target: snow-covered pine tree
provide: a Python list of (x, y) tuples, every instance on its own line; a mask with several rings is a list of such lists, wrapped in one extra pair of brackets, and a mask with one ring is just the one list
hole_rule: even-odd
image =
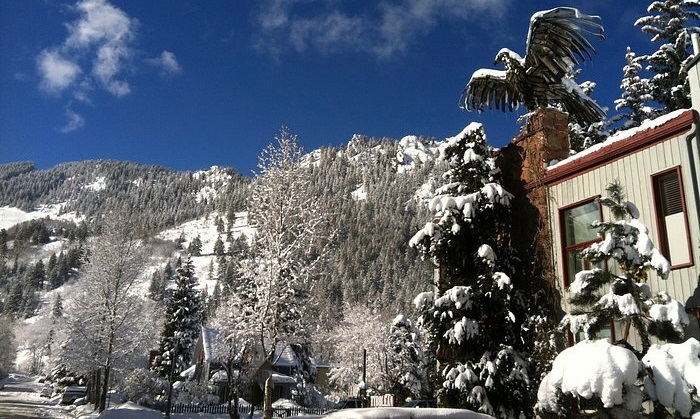
[[(200, 297), (200, 292), (196, 289), (197, 281), (192, 260), (188, 258), (177, 268), (175, 276), (175, 288), (167, 301), (164, 326), (160, 341), (159, 354), (154, 361), (153, 370), (163, 377), (168, 377), (171, 373), (176, 376), (190, 365), (196, 342), (200, 332), (202, 312), (202, 303)], [(173, 366), (172, 362), (174, 357), (177, 357)]]
[[(574, 151), (579, 152), (594, 145), (605, 141), (609, 135), (608, 129), (611, 121), (605, 118), (603, 120), (585, 125), (575, 121), (570, 121), (568, 125), (569, 129), (569, 135), (570, 149)], [(593, 92), (596, 87), (596, 83), (591, 81), (585, 81), (578, 84), (580, 89), (588, 96), (592, 97)], [(572, 76), (572, 80), (580, 73), (580, 69), (577, 69)]]
[(651, 2), (646, 11), (651, 14), (640, 18), (634, 23), (645, 33), (651, 35), (651, 41), (660, 45), (654, 53), (639, 58), (648, 64), (647, 69), (653, 73), (650, 80), (651, 94), (655, 102), (663, 105), (662, 113), (667, 113), (678, 109), (689, 108), (691, 104), (689, 88), (685, 67), (693, 55), (691, 43), (691, 34), (700, 32), (697, 24), (700, 19), (700, 15), (697, 10), (700, 9), (700, 2), (687, 0), (660, 0)]
[(511, 195), (499, 183), (499, 172), (489, 150), (481, 124), (472, 123), (456, 136), (447, 140), (440, 157), (450, 165), (443, 176), (444, 185), (437, 189), (430, 206), (435, 218), (411, 238), (410, 244), (432, 259), (440, 273), (435, 292), (420, 293), (414, 301), (421, 314), (420, 320), (430, 334), (429, 338), (442, 369), (443, 380), (439, 401), (442, 406), (469, 408), (500, 417), (518, 417), (532, 411), (527, 363), (516, 348), (520, 343), (517, 307), (511, 298), (513, 287), (511, 279), (515, 273), (514, 252), (509, 245)]
[(14, 323), (11, 317), (0, 315), (0, 379), (5, 378), (14, 368), (15, 360), (17, 353), (17, 347), (14, 338), (15, 338), (14, 331)]
[(201, 256), (202, 244), (201, 238), (198, 234), (194, 239), (193, 238), (188, 246), (188, 253), (192, 256)]
[(428, 375), (434, 366), (429, 364), (429, 359), (426, 355), (421, 332), (405, 315), (398, 315), (392, 322), (388, 337), (385, 379), (388, 385), (387, 390), (394, 395), (396, 401), (401, 402), (408, 398), (418, 399), (428, 397), (430, 393), (430, 387), (428, 383)]
[(618, 122), (622, 121), (622, 129), (626, 129), (639, 126), (643, 122), (648, 119), (652, 119), (658, 114), (658, 110), (648, 106), (652, 99), (650, 81), (640, 76), (640, 72), (642, 69), (642, 61), (630, 47), (627, 47), (627, 51), (625, 56), (626, 64), (623, 69), (623, 77), (620, 87), (622, 91), (620, 98), (615, 100), (615, 108), (619, 113), (613, 117), (613, 122)]
[[(682, 339), (684, 326), (688, 324), (688, 318), (682, 305), (663, 291), (653, 296), (646, 282), (649, 271), (654, 269), (661, 278), (666, 279), (670, 271), (670, 265), (650, 240), (647, 227), (637, 219), (639, 213), (633, 203), (626, 201), (622, 185), (618, 181), (607, 185), (608, 196), (600, 199), (600, 203), (608, 208), (614, 220), (595, 222), (592, 227), (598, 229), (602, 241), (594, 243), (582, 251), (582, 257), (597, 267), (579, 272), (569, 288), (571, 295), (570, 301), (574, 308), (562, 321), (562, 326), (570, 328), (573, 333), (583, 332), (587, 340), (593, 338), (604, 328), (608, 327), (614, 322), (621, 322), (626, 325), (626, 331), (632, 326), (639, 336), (643, 356), (651, 346), (650, 335), (671, 342), (678, 342)], [(625, 342), (630, 338), (627, 332), (621, 337)]]

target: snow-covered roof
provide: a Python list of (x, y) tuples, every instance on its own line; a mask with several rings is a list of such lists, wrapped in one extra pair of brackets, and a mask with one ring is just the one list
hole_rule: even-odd
[(277, 355), (276, 356), (273, 364), (276, 366), (290, 366), (292, 367), (297, 365), (297, 361), (296, 356), (293, 351), (289, 345), (283, 345), (279, 344), (275, 351)]
[(271, 373), (272, 381), (275, 384), (294, 384), (297, 382), (294, 378), (287, 375), (282, 374), (278, 373)]
[(681, 109), (652, 120), (646, 121), (638, 127), (618, 132), (603, 142), (592, 146), (561, 161), (550, 164), (547, 169), (547, 175), (544, 179), (545, 183), (554, 183), (578, 173), (584, 172), (600, 165), (626, 156), (639, 149), (683, 132), (689, 129), (695, 121), (695, 114), (693, 110)]

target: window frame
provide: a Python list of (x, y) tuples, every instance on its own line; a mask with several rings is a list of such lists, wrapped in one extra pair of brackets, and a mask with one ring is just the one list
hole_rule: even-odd
[[(662, 255), (671, 263), (671, 270), (690, 267), (694, 265), (694, 256), (688, 219), (688, 214), (684, 190), (683, 179), (680, 164), (662, 171), (654, 173), (650, 176), (656, 223), (657, 241), (657, 246)], [(688, 252), (688, 262), (679, 263), (674, 265), (671, 259), (666, 222), (664, 218), (660, 189), (658, 180), (663, 177), (675, 172), (677, 177), (683, 216), (683, 220), (685, 224), (686, 244)]]
[[(594, 239), (579, 243), (568, 245), (567, 241), (566, 218), (563, 214), (567, 211), (577, 207), (583, 206), (592, 202), (596, 202), (600, 199), (600, 195), (596, 195), (594, 196), (559, 208), (560, 243), (563, 272), (563, 284), (565, 288), (569, 287), (574, 278), (570, 278), (569, 265), (569, 252), (585, 248), (596, 242), (600, 242), (603, 238), (599, 237)], [(602, 207), (598, 201), (598, 209), (599, 221), (603, 220)]]

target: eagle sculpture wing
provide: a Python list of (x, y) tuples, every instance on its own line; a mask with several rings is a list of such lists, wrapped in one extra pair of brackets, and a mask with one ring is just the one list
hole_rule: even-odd
[(470, 110), (475, 109), (481, 111), (485, 106), (491, 109), (513, 110), (523, 103), (529, 112), (539, 107), (556, 103), (569, 113), (572, 119), (584, 123), (591, 123), (601, 120), (606, 113), (589, 97), (573, 87), (569, 74), (572, 67), (592, 58), (595, 51), (588, 39), (591, 35), (603, 39), (603, 28), (597, 16), (583, 14), (574, 8), (561, 7), (536, 13), (531, 18), (525, 57), (521, 58), (511, 51), (504, 49), (497, 55), (497, 60), (505, 64), (505, 71), (498, 71), (482, 69), (476, 71), (463, 91), (459, 103), (460, 107)]
[(522, 101), (522, 96), (517, 87), (508, 78), (505, 71), (482, 69), (475, 72), (463, 92), (459, 103), (469, 109), (483, 110), (483, 106), (486, 105), (490, 108), (502, 109), (505, 113), (506, 108), (511, 111), (517, 108)]
[(525, 59), (525, 66), (527, 74), (537, 75), (550, 83), (557, 83), (570, 72), (571, 67), (587, 59), (590, 60), (595, 51), (586, 36), (593, 36), (603, 39), (603, 27), (598, 22), (600, 17), (583, 14), (574, 8), (566, 7), (561, 7), (536, 13), (532, 16), (528, 36)]

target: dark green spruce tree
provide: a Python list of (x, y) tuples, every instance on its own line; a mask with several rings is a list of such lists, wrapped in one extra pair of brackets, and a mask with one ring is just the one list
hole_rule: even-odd
[(434, 216), (411, 240), (410, 244), (431, 259), (439, 272), (434, 291), (420, 293), (414, 301), (421, 314), (420, 321), (429, 332), (428, 338), (442, 373), (439, 398), (441, 406), (466, 408), (500, 417), (532, 416), (531, 383), (520, 332), (525, 310), (519, 302), (528, 298), (513, 298), (518, 287), (525, 287), (527, 279), (519, 277), (513, 250), (509, 244), (511, 195), (500, 185), (500, 173), (486, 143), (486, 137), (481, 125), (472, 123), (456, 136), (449, 139), (440, 158), (449, 165), (442, 177), (443, 182), (428, 205)]
[(159, 354), (154, 361), (153, 370), (163, 377), (168, 377), (171, 372), (176, 375), (188, 367), (191, 363), (194, 348), (200, 332), (202, 313), (202, 307), (200, 292), (196, 289), (197, 281), (192, 261), (188, 258), (177, 268), (175, 276), (175, 288), (167, 302), (166, 309), (166, 319), (160, 341)]

